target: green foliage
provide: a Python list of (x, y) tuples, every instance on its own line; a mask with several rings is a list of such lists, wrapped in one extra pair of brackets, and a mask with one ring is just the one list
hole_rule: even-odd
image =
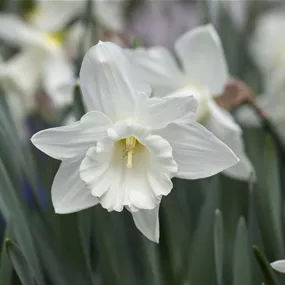
[(215, 260), (216, 273), (217, 283), (218, 285), (222, 285), (223, 283), (223, 263), (224, 243), (224, 230), (222, 213), (217, 209), (215, 213), (214, 230), (214, 240)]
[(34, 284), (34, 278), (33, 278), (31, 270), (27, 261), (17, 244), (12, 240), (8, 238), (6, 238), (5, 243), (7, 252), (13, 267), (17, 273), (22, 284), (25, 285), (30, 285)]
[(268, 262), (264, 256), (256, 246), (253, 246), (253, 252), (263, 274), (265, 282), (265, 284), (272, 285), (278, 285), (278, 283), (274, 275), (273, 271), (270, 266)]
[[(260, 285), (263, 280), (265, 285), (277, 285), (284, 281), (282, 275), (277, 278), (268, 263), (285, 257), (284, 240), (284, 194), (280, 186), (277, 158), (274, 146), (267, 148), (267, 135), (261, 130), (245, 129), (245, 136), (247, 152), (254, 164), (258, 180), (256, 184), (240, 182), (218, 175), (209, 179), (193, 181), (174, 179), (174, 188), (171, 194), (163, 200), (160, 213), (161, 237), (159, 245), (150, 242), (136, 230), (129, 212), (117, 213), (109, 213), (99, 206), (73, 214), (65, 215), (55, 215), (50, 200), (50, 191), (53, 178), (60, 163), (45, 156), (34, 149), (30, 143), (24, 143), (18, 136), (6, 103), (4, 91), (0, 93), (0, 212), (6, 222), (1, 249), (0, 264), (0, 284), (9, 285), (21, 284), (26, 285), (78, 285), (131, 285), (135, 284), (164, 285)], [(229, 17), (223, 9), (221, 17), (220, 33), (226, 48), (232, 74), (241, 75), (258, 86), (259, 78), (250, 62), (247, 66), (247, 55), (244, 47), (248, 34), (241, 34), (235, 31)], [(80, 88), (76, 86), (74, 93), (74, 103), (72, 111), (76, 118), (80, 118), (84, 111)], [(23, 192), (22, 180), (27, 183), (31, 197), (29, 201)], [(259, 245), (253, 249), (253, 255), (250, 248), (254, 244)], [(42, 197), (49, 197), (47, 201), (42, 202)], [(133, 45), (139, 45), (134, 39)], [(233, 41), (233, 35), (237, 35)]]

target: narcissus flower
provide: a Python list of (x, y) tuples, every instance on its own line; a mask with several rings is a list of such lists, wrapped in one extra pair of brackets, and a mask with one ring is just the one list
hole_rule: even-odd
[(285, 17), (284, 10), (272, 10), (263, 14), (257, 19), (254, 32), (251, 38), (249, 47), (251, 54), (260, 70), (262, 74), (265, 81), (265, 88), (271, 90), (271, 87), (282, 84), (284, 89), (285, 63), (285, 40), (283, 36), (285, 25)]
[(142, 77), (150, 83), (154, 91), (155, 97), (163, 97), (167, 96), (174, 97), (194, 95), (199, 103), (196, 119), (212, 132), (220, 139), (232, 148), (241, 161), (238, 164), (225, 170), (224, 173), (234, 178), (244, 180), (248, 180), (253, 173), (253, 168), (244, 151), (244, 147), (242, 137), (242, 131), (229, 112), (222, 108), (215, 102), (215, 98), (220, 95), (223, 91), (229, 78), (227, 66), (219, 37), (212, 25), (206, 25), (194, 29), (181, 36), (176, 42), (174, 49), (181, 65), (181, 69), (174, 57), (165, 47), (154, 47), (147, 49), (140, 48), (130, 52), (130, 56), (137, 64), (140, 69)]
[(15, 15), (9, 14), (0, 14), (0, 39), (16, 47), (20, 47), (21, 51), (6, 61), (0, 63), (0, 81), (5, 85), (7, 89), (12, 90), (22, 96), (22, 101), (26, 101), (26, 106), (33, 106), (34, 102), (34, 96), (41, 84), (43, 84), (44, 90), (50, 97), (56, 106), (61, 106), (72, 102), (72, 90), (75, 80), (73, 74), (72, 66), (69, 60), (66, 56), (60, 38), (57, 34), (52, 34), (41, 31), (26, 23)]
[[(283, 36), (285, 25), (285, 15), (283, 10), (272, 10), (261, 15), (257, 20), (255, 29), (250, 42), (250, 52), (261, 72), (264, 90), (261, 95), (257, 96), (256, 100), (260, 106), (270, 119), (274, 122), (283, 138), (285, 141), (285, 114), (284, 110), (285, 102), (285, 98), (284, 94), (285, 90), (285, 40)], [(259, 120), (253, 111), (248, 108), (244, 107), (238, 112), (238, 119), (243, 125), (251, 127), (259, 127), (260, 125)]]
[[(85, 104), (88, 111), (78, 122), (67, 126), (44, 130), (34, 135), (31, 140), (37, 148), (54, 158), (62, 160), (62, 163), (55, 177), (52, 188), (52, 200), (56, 213), (70, 213), (94, 206), (99, 203), (109, 211), (122, 211), (125, 206), (132, 214), (136, 225), (150, 240), (158, 241), (159, 237), (158, 209), (162, 197), (169, 194), (172, 188), (171, 177), (179, 177), (189, 179), (195, 179), (207, 177), (215, 174), (238, 162), (237, 157), (226, 145), (194, 120), (198, 101), (192, 96), (156, 99), (149, 97), (151, 92), (150, 87), (141, 80), (136, 70), (123, 50), (117, 45), (107, 42), (100, 42), (86, 53), (82, 64), (80, 75), (80, 84)], [(176, 124), (183, 121), (184, 125)]]
[[(68, 0), (37, 0), (35, 9), (30, 15), (29, 20), (35, 24), (38, 28), (52, 32), (58, 31), (71, 21), (78, 17), (81, 17), (83, 13), (86, 13), (86, 9), (87, 1), (83, 0), (72, 1)], [(126, 4), (126, 0), (93, 0), (93, 14), (98, 22), (107, 28), (113, 30), (118, 31), (122, 30), (123, 26), (123, 19), (124, 5)]]

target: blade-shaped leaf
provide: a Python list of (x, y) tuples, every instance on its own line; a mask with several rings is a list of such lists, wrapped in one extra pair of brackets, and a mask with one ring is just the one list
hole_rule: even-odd
[(234, 278), (233, 284), (236, 285), (241, 285), (239, 284), (247, 285), (251, 285), (251, 263), (249, 247), (248, 240), (248, 235), (245, 221), (243, 217), (241, 217), (238, 222), (236, 234), (235, 246), (234, 251), (234, 264), (233, 266), (234, 270), (233, 274)]
[(256, 259), (263, 274), (265, 283), (267, 285), (278, 285), (278, 283), (273, 271), (268, 261), (264, 255), (262, 254), (257, 246), (253, 246), (253, 252)]
[[(12, 264), (8, 256), (8, 254), (6, 250), (5, 249), (5, 245), (2, 245), (1, 257), (0, 270), (0, 284), (10, 284), (12, 279), (12, 273), (13, 271)], [(5, 236), (11, 235), (10, 234), (11, 232), (9, 227), (6, 228)]]
[(0, 156), (0, 209), (4, 216), (6, 221), (11, 227), (13, 233), (18, 242), (21, 247), (24, 254), (31, 265), (31, 269), (32, 269), (36, 280), (39, 285), (45, 284), (44, 279), (37, 255), (36, 256), (33, 240), (30, 229), (33, 227), (29, 223), (29, 213), (25, 209), (25, 205), (23, 205), (16, 193), (17, 189), (14, 188), (9, 178), (6, 170), (4, 166)]
[(218, 285), (222, 285), (223, 283), (223, 255), (224, 249), (223, 245), (224, 241), (224, 236), (223, 217), (221, 212), (218, 208), (215, 213), (214, 228), (214, 242), (215, 260), (217, 283)]
[(214, 215), (216, 207), (217, 201), (217, 184), (215, 180), (220, 177), (216, 177), (211, 179), (211, 183), (205, 186), (206, 197), (206, 201), (201, 210), (198, 223), (193, 239), (191, 246), (190, 252), (189, 273), (188, 278), (190, 284), (210, 284), (215, 278), (214, 252), (213, 241), (213, 233)]
[(34, 284), (34, 279), (29, 265), (25, 257), (16, 243), (11, 239), (7, 238), (5, 242), (7, 252), (10, 259), (17, 274), (23, 285), (30, 285)]

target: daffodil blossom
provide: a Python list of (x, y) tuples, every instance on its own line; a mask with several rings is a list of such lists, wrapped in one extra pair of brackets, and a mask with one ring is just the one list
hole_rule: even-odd
[[(158, 242), (159, 236), (159, 226), (158, 217), (159, 205), (162, 197), (169, 194), (172, 188), (171, 178), (175, 176), (187, 179), (196, 179), (211, 176), (235, 164), (238, 160), (234, 153), (221, 141), (194, 120), (198, 101), (192, 96), (173, 98), (150, 98), (151, 88), (141, 80), (136, 70), (123, 50), (117, 45), (107, 42), (99, 42), (96, 46), (92, 47), (85, 56), (80, 70), (80, 84), (85, 104), (88, 111), (78, 122), (67, 126), (44, 130), (34, 135), (31, 140), (37, 148), (54, 158), (62, 160), (61, 165), (55, 177), (52, 188), (52, 200), (56, 213), (70, 213), (94, 206), (99, 203), (109, 211), (122, 211), (125, 206), (132, 214), (135, 224), (149, 239)], [(176, 121), (184, 121), (188, 125), (178, 125)]]
[(22, 96), (21, 100), (26, 102), (26, 106), (33, 106), (34, 100), (34, 95), (42, 82), (45, 91), (51, 98), (56, 106), (61, 106), (72, 102), (72, 90), (75, 80), (73, 74), (72, 66), (65, 54), (60, 41), (55, 35), (43, 32), (26, 23), (15, 15), (9, 14), (0, 14), (0, 38), (10, 44), (21, 48), (21, 51), (7, 61), (0, 63), (0, 81), (5, 85), (7, 89), (12, 90)]
[(276, 261), (270, 264), (273, 269), (282, 273), (285, 273), (285, 260), (279, 260), (277, 261)]
[[(282, 35), (285, 27), (285, 20), (284, 11), (277, 10), (273, 10), (262, 15), (257, 20), (255, 29), (250, 42), (250, 52), (261, 72), (264, 85), (263, 93), (257, 97), (257, 102), (271, 120), (275, 123), (284, 139), (285, 139), (285, 114), (284, 110), (285, 106), (285, 98), (284, 94), (285, 88), (285, 83), (284, 79), (285, 73), (285, 41)], [(259, 121), (254, 112), (246, 107), (242, 107), (238, 113), (238, 119), (243, 125), (251, 127), (259, 127), (260, 125)]]
[(230, 113), (218, 106), (215, 102), (215, 96), (221, 94), (229, 77), (226, 63), (220, 41), (218, 36), (212, 25), (206, 25), (194, 29), (181, 36), (177, 41), (174, 48), (177, 56), (183, 68), (179, 67), (172, 54), (165, 47), (154, 47), (147, 49), (140, 48), (134, 51), (130, 50), (130, 56), (137, 64), (140, 69), (142, 77), (152, 85), (155, 97), (162, 97), (166, 95), (172, 97), (194, 95), (199, 103), (196, 119), (212, 132), (220, 139), (232, 148), (241, 161), (238, 164), (225, 170), (224, 173), (234, 178), (244, 180), (248, 180), (253, 173), (253, 168), (244, 151), (242, 136), (242, 131), (236, 123)]
[[(51, 32), (54, 32), (62, 29), (64, 26), (75, 18), (82, 15), (86, 10), (87, 1), (83, 0), (69, 1), (71, 0), (37, 0), (35, 9), (29, 18), (32, 23), (39, 28), (45, 31), (47, 30)], [(126, 0), (93, 0), (93, 13), (97, 20), (98, 21), (107, 28), (112, 30), (119, 31), (123, 28), (123, 10)]]
[(282, 37), (285, 26), (285, 21), (284, 10), (272, 10), (268, 12), (263, 14), (257, 19), (254, 32), (251, 39), (249, 48), (250, 52), (261, 72), (265, 81), (265, 89), (272, 90), (271, 86), (282, 85), (284, 89), (285, 59), (285, 41), (283, 35)]

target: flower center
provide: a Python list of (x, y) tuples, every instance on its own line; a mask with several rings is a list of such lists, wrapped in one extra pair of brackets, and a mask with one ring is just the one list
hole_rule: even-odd
[(97, 142), (96, 146), (90, 147), (82, 161), (80, 167), (80, 176), (90, 190), (93, 196), (97, 197), (102, 206), (110, 211), (122, 211), (125, 206), (131, 211), (138, 211), (142, 209), (153, 209), (159, 204), (161, 197), (168, 194), (172, 188), (171, 178), (175, 176), (178, 170), (178, 166), (173, 157), (171, 145), (164, 139), (158, 135), (152, 135), (149, 127), (140, 124), (133, 120), (118, 121), (111, 127), (107, 129), (107, 135)]
[(200, 86), (194, 85), (189, 85), (189, 84), (182, 88), (183, 93), (187, 95), (192, 95), (197, 99), (198, 103), (198, 107), (196, 115), (196, 121), (202, 124), (208, 119), (210, 113), (209, 108), (209, 100), (211, 100), (211, 97), (208, 89)]
[(57, 47), (62, 45), (63, 36), (63, 32), (61, 31), (57, 31), (59, 32), (49, 33), (45, 33), (45, 38), (48, 44), (54, 46), (56, 46)]
[(131, 136), (125, 139), (125, 149), (123, 150), (127, 157), (127, 165), (126, 163), (127, 168), (132, 168), (132, 164), (133, 156), (136, 144), (137, 141), (135, 137)]

